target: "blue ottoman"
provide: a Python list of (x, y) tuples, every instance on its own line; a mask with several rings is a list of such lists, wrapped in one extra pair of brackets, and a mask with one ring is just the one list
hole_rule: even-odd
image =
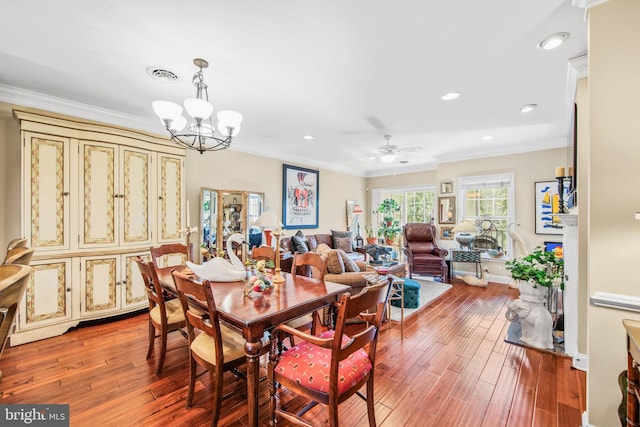
[[(406, 308), (419, 308), (420, 287), (420, 283), (414, 280), (406, 278), (404, 281), (404, 296), (403, 294), (404, 306)], [(401, 300), (392, 300), (390, 304), (396, 307), (401, 307)]]

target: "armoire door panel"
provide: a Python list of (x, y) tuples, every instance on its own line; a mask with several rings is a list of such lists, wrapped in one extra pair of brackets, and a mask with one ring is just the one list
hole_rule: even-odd
[(72, 315), (71, 298), (71, 258), (66, 259), (41, 261), (32, 261), (33, 272), (27, 285), (26, 291), (20, 308), (19, 325), (20, 330), (32, 328), (60, 322), (71, 319)]
[(98, 313), (118, 310), (120, 306), (118, 299), (118, 285), (119, 270), (118, 263), (121, 257), (117, 255), (115, 256), (93, 257), (81, 258), (81, 285), (82, 287), (81, 316), (93, 315)]
[(158, 191), (159, 197), (158, 219), (159, 231), (158, 242), (174, 241), (184, 238), (181, 229), (183, 228), (182, 219), (182, 196), (183, 192), (182, 173), (182, 158), (159, 154), (159, 187)]
[(151, 244), (151, 190), (149, 177), (151, 170), (151, 153), (123, 146), (121, 153), (122, 165), (121, 193), (123, 197), (119, 197), (123, 229), (122, 234), (122, 245), (130, 245)]
[(70, 141), (66, 138), (35, 134), (26, 132), (25, 137), (25, 169), (26, 173), (24, 177), (25, 189), (24, 228), (26, 237), (30, 238), (30, 245), (39, 251), (66, 250), (70, 249), (69, 212), (69, 179), (70, 175), (69, 156)]
[(116, 246), (118, 242), (116, 209), (118, 194), (116, 193), (117, 151), (119, 146), (86, 142), (82, 141), (80, 145), (81, 200), (80, 209), (80, 242), (79, 247), (83, 248), (99, 246), (99, 247)]

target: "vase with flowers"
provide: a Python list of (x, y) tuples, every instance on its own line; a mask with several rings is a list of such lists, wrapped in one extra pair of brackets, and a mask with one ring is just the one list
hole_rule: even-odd
[(550, 251), (546, 251), (541, 247), (536, 247), (530, 254), (505, 262), (505, 268), (510, 272), (513, 279), (520, 283), (520, 298), (511, 302), (505, 315), (508, 320), (512, 322), (508, 331), (508, 335), (511, 339), (536, 348), (553, 349), (553, 326), (554, 320), (550, 312), (557, 289), (564, 289), (563, 260)]
[(554, 252), (550, 251), (546, 251), (538, 245), (530, 254), (506, 261), (505, 266), (506, 270), (510, 272), (512, 278), (517, 281), (529, 283), (534, 288), (551, 288), (564, 289), (563, 259), (556, 256)]

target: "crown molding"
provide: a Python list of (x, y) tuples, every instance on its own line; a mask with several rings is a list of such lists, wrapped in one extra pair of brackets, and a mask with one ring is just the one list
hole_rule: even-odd
[(592, 7), (605, 2), (609, 0), (572, 0), (572, 6), (587, 9), (587, 10)]
[(8, 86), (0, 84), (0, 101), (19, 106), (33, 108), (93, 121), (150, 132), (157, 133), (157, 126), (154, 128), (148, 119), (137, 116), (73, 101), (66, 99)]

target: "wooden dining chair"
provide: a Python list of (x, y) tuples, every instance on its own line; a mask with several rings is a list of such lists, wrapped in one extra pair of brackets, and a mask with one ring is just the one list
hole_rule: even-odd
[[(326, 272), (327, 260), (320, 255), (310, 252), (302, 254), (295, 252), (293, 259), (291, 273), (294, 278), (299, 274), (299, 270), (306, 271), (306, 275), (318, 280), (322, 281)], [(305, 329), (311, 327), (311, 333), (316, 335), (318, 326), (322, 324), (320, 313), (318, 310), (310, 314), (302, 316), (287, 322), (288, 326), (298, 329), (300, 328)], [(294, 346), (294, 339), (291, 335), (290, 340), (291, 345)]]
[(165, 268), (173, 266), (185, 264), (188, 258), (188, 249), (186, 245), (181, 243), (173, 243), (169, 244), (165, 244), (157, 246), (152, 246), (150, 249), (152, 260), (156, 268)]
[(155, 339), (160, 336), (161, 346), (159, 358), (157, 362), (156, 374), (161, 374), (167, 350), (167, 333), (179, 330), (187, 325), (179, 298), (165, 299), (165, 292), (160, 284), (154, 264), (151, 262), (146, 262), (138, 256), (134, 260), (138, 266), (143, 279), (149, 304), (149, 342), (146, 360), (150, 358), (155, 346)]
[(3, 264), (10, 264), (29, 265), (34, 252), (34, 248), (30, 248), (22, 246), (18, 246), (8, 251), (5, 257)]
[(252, 247), (251, 256), (252, 259), (257, 260), (273, 261), (275, 264), (275, 260), (276, 254), (275, 249), (270, 246), (262, 245), (258, 247), (254, 246)]
[(192, 404), (195, 386), (196, 370), (198, 364), (214, 375), (213, 410), (211, 425), (216, 426), (218, 421), (222, 400), (232, 395), (235, 391), (223, 396), (223, 376), (226, 371), (232, 371), (239, 374), (236, 368), (246, 362), (244, 346), (245, 341), (241, 333), (237, 330), (220, 323), (218, 313), (211, 288), (211, 283), (205, 279), (201, 284), (190, 276), (184, 275), (176, 271), (172, 271), (173, 278), (187, 323), (187, 331), (189, 342), (189, 383), (188, 394), (186, 398), (186, 407), (190, 408)]
[(26, 247), (28, 239), (24, 238), (20, 237), (22, 238), (17, 238), (13, 239), (8, 243), (7, 248), (7, 252), (8, 252), (12, 249), (19, 247)]
[[(16, 317), (18, 308), (25, 292), (33, 268), (27, 265), (13, 264), (7, 264), (5, 265), (0, 265), (0, 359), (6, 343), (10, 335), (13, 331), (14, 322)], [(0, 371), (0, 380), (3, 374)]]
[[(278, 414), (287, 421), (299, 425), (312, 425), (301, 416), (318, 403), (329, 405), (329, 426), (338, 427), (338, 405), (355, 394), (367, 401), (369, 425), (375, 427), (374, 392), (374, 380), (376, 347), (381, 323), (384, 315), (389, 283), (384, 282), (364, 288), (359, 294), (352, 296), (348, 293), (343, 294), (339, 301), (337, 319), (334, 330), (328, 330), (317, 336), (311, 335), (285, 325), (279, 325), (272, 332), (273, 345), (268, 368), (270, 391), (270, 422), (275, 425)], [(298, 414), (291, 413), (278, 404), (279, 392), (285, 388), (289, 391), (305, 397), (311, 401)], [(369, 325), (362, 331), (349, 336), (345, 333), (347, 318), (360, 317)], [(281, 340), (288, 334), (292, 335), (299, 339), (298, 344), (285, 351)], [(366, 396), (359, 391), (366, 383)]]
[(319, 280), (323, 280), (326, 272), (327, 264), (327, 259), (318, 254), (311, 252), (302, 253), (295, 252), (293, 259), (291, 273), (294, 277), (298, 274), (300, 269), (297, 267), (309, 267), (311, 271), (307, 271), (306, 275)]

